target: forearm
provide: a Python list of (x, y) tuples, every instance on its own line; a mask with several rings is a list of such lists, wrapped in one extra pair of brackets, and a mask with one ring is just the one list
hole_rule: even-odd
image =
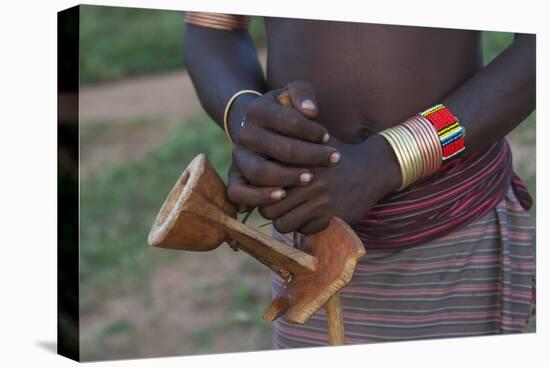
[[(265, 82), (262, 70), (258, 60), (255, 47), (248, 33), (243, 30), (227, 31), (195, 26), (188, 23), (184, 37), (184, 53), (188, 69), (199, 98), (203, 107), (213, 120), (223, 127), (223, 118), (224, 110), (228, 101), (235, 92), (244, 89), (252, 89), (261, 92), (265, 92)], [(231, 117), (242, 115), (242, 111), (250, 100), (256, 96), (250, 95), (243, 95), (237, 99), (231, 110), (229, 130), (232, 131), (238, 119)]]
[(467, 81), (441, 102), (451, 110), (460, 120), (466, 131), (465, 138), (466, 153), (484, 150), (494, 142), (502, 138), (522, 122), (535, 107), (536, 49), (536, 40), (534, 35), (518, 34), (515, 38), (514, 42), (494, 60), (482, 70)]

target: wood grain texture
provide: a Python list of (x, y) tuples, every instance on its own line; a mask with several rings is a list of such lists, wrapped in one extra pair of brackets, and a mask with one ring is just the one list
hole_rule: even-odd
[(329, 299), (325, 305), (329, 337), (329, 343), (332, 345), (341, 345), (345, 344), (345, 338), (343, 317), (341, 301), (338, 293), (337, 293)]
[[(362, 243), (350, 227), (341, 219), (334, 217), (326, 229), (313, 235), (309, 235), (304, 238), (305, 251), (316, 259), (315, 271), (312, 273), (294, 274), (292, 280), (286, 284), (285, 296), (289, 298), (290, 305), (283, 316), (290, 322), (303, 323), (341, 289), (350, 282), (358, 260), (366, 253)], [(271, 321), (270, 315), (281, 314), (276, 310), (270, 309), (280, 307), (272, 303), (264, 315), (265, 320)]]
[[(345, 344), (345, 339), (342, 309), (338, 291), (325, 303), (326, 313), (329, 335), (329, 341), (331, 345), (338, 345)], [(275, 319), (287, 311), (290, 306), (289, 299), (283, 295), (278, 295), (273, 301), (271, 306), (266, 312), (264, 316), (265, 319)], [(285, 90), (277, 97), (277, 101), (282, 105), (288, 107), (292, 107), (293, 105), (289, 92)], [(348, 266), (349, 269), (354, 268), (353, 260), (351, 260)], [(359, 258), (364, 255), (364, 251), (358, 254)], [(346, 285), (349, 280), (345, 281)]]
[(349, 226), (339, 218), (334, 217), (326, 229), (315, 234), (304, 237), (304, 252), (274, 239), (260, 231), (238, 221), (234, 205), (228, 200), (224, 183), (203, 154), (194, 159), (182, 174), (169, 194), (154, 223), (148, 239), (151, 246), (191, 251), (209, 251), (215, 249), (224, 242), (235, 240), (238, 248), (252, 256), (285, 279), (285, 287), (282, 293), (275, 297), (263, 316), (265, 320), (270, 321), (282, 316), (290, 322), (303, 323), (323, 305), (327, 304), (327, 320), (329, 324), (331, 343), (343, 343), (343, 323), (338, 291), (350, 282), (358, 260), (366, 253), (362, 243)]
[[(190, 251), (208, 251), (216, 248), (223, 243), (227, 236), (225, 229), (217, 222), (226, 217), (237, 218), (236, 209), (227, 197), (224, 183), (209, 162), (204, 154), (198, 154), (184, 171), (170, 192), (159, 212), (148, 236), (148, 241), (151, 246)], [(204, 220), (208, 218), (213, 220)]]

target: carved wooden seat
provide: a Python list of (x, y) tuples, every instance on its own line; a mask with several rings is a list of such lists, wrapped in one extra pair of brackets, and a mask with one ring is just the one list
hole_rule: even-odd
[(279, 274), (285, 281), (284, 293), (277, 295), (264, 314), (264, 319), (271, 321), (281, 316), (293, 323), (303, 323), (323, 305), (327, 304), (327, 319), (329, 323), (329, 335), (332, 344), (344, 344), (343, 325), (340, 302), (336, 293), (350, 282), (357, 262), (365, 253), (362, 243), (348, 225), (343, 221), (335, 217), (324, 231), (304, 237), (304, 251), (296, 249), (272, 238), (258, 230), (238, 221), (236, 208), (227, 198), (225, 185), (204, 154), (199, 154), (189, 165), (182, 174), (169, 194), (158, 214), (149, 235), (149, 244), (156, 247), (192, 251), (211, 251), (225, 242), (236, 241), (238, 248), (252, 256)]

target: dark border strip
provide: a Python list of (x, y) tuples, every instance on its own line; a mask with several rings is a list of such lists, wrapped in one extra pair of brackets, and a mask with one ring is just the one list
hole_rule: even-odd
[(58, 225), (58, 273), (57, 280), (58, 294), (57, 298), (58, 309), (57, 350), (59, 354), (74, 360), (80, 360), (79, 333), (79, 202), (79, 125), (78, 117), (79, 69), (79, 50), (80, 8), (77, 6), (58, 12), (58, 59), (57, 63), (58, 71)]

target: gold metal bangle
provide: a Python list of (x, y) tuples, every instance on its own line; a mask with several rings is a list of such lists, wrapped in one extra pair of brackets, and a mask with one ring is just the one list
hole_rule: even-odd
[(401, 184), (397, 191), (399, 191), (404, 187), (404, 183), (408, 180), (408, 174), (406, 171), (406, 164), (404, 161), (404, 157), (399, 147), (399, 143), (395, 140), (393, 136), (389, 131), (389, 129), (387, 129), (378, 133), (388, 142), (391, 147), (398, 162), (400, 170), (401, 176)]
[(432, 163), (431, 148), (424, 139), (424, 137), (414, 122), (409, 119), (403, 123), (403, 126), (407, 128), (411, 133), (414, 137), (421, 150), (422, 154), (422, 164), (423, 168), (421, 172), (421, 177), (424, 177), (428, 175), (430, 171)]
[(442, 156), (441, 144), (435, 135), (435, 133), (425, 124), (428, 123), (417, 116), (413, 118), (418, 129), (422, 134), (427, 143), (430, 148), (431, 156), (431, 160), (432, 160), (429, 174), (435, 173), (441, 164)]
[(431, 123), (421, 116), (415, 115), (410, 118), (401, 124), (384, 130), (380, 133), (389, 143), (393, 150), (400, 166), (402, 177), (401, 184), (398, 191), (402, 190), (419, 179), (427, 176), (436, 171), (440, 167), (442, 159), (442, 149), (436, 132)]
[(409, 183), (411, 183), (417, 180), (421, 177), (421, 173), (423, 169), (422, 153), (413, 136), (408, 129), (403, 126), (399, 125), (394, 128), (398, 134), (403, 140), (405, 149), (407, 149), (411, 157), (412, 166), (411, 167), (412, 171), (411, 180)]
[(414, 135), (409, 129), (402, 125), (400, 125), (400, 129), (404, 139), (407, 141), (407, 146), (411, 152), (415, 170), (410, 184), (416, 181), (422, 177), (422, 174), (425, 169), (425, 161), (423, 152), (417, 140)]
[(404, 151), (406, 156), (408, 156), (408, 163), (406, 168), (409, 170), (408, 179), (404, 184), (403, 189), (409, 185), (409, 184), (415, 180), (417, 170), (417, 166), (413, 151), (410, 146), (410, 141), (404, 136), (402, 131), (399, 126), (395, 126), (393, 130), (397, 138), (400, 142), (400, 148)]
[(443, 158), (443, 152), (442, 148), (437, 132), (433, 126), (428, 120), (418, 114), (416, 117), (421, 123), (421, 127), (426, 131), (432, 142), (432, 145), (436, 151), (436, 166), (435, 170), (437, 170), (441, 165)]
[(423, 154), (426, 164), (425, 169), (422, 174), (422, 177), (428, 176), (435, 168), (435, 157), (435, 151), (429, 138), (424, 130), (423, 131), (419, 125), (420, 123), (414, 116), (407, 120), (407, 121), (403, 124), (409, 128), (417, 140), (422, 146)]
[(438, 151), (440, 144), (438, 140), (434, 138), (433, 134), (424, 126), (425, 122), (421, 120), (416, 116), (412, 116), (403, 124), (413, 131), (413, 134), (417, 140), (423, 147), (423, 155), (426, 161), (426, 169), (421, 176), (425, 177), (428, 176), (435, 172), (439, 167), (440, 163)]
[(413, 138), (409, 135), (407, 130), (399, 125), (392, 128), (401, 143), (401, 146), (406, 153), (409, 157), (409, 180), (405, 184), (406, 187), (411, 183), (416, 180), (419, 174), (421, 167), (419, 161), (420, 156), (413, 145)]
[(405, 188), (411, 181), (412, 177), (414, 174), (412, 157), (408, 150), (405, 147), (405, 143), (401, 136), (400, 137), (395, 128), (389, 128), (380, 133), (383, 135), (386, 134), (391, 137), (392, 144), (390, 144), (394, 150), (396, 156), (400, 157), (400, 164), (402, 171), (402, 181), (401, 186), (397, 189), (399, 191)]
[(404, 144), (397, 134), (393, 128), (391, 128), (386, 130), (386, 133), (390, 135), (395, 143), (394, 149), (399, 153), (402, 158), (402, 166), (404, 173), (400, 187), (398, 189), (399, 192), (406, 186), (410, 179), (412, 172), (411, 168), (412, 166), (412, 161), (408, 151), (405, 151)]
[(386, 131), (386, 133), (390, 138), (392, 142), (392, 148), (399, 159), (400, 168), (402, 172), (402, 178), (400, 186), (398, 189), (398, 191), (402, 190), (406, 185), (406, 184), (410, 179), (410, 158), (405, 152), (400, 142), (395, 135), (395, 131)]
[(223, 118), (224, 130), (229, 141), (233, 144), (235, 144), (234, 143), (230, 135), (228, 125), (228, 120), (230, 109), (233, 104), (238, 97), (242, 95), (247, 93), (254, 94), (260, 96), (263, 94), (259, 92), (258, 91), (246, 89), (247, 90), (242, 90), (235, 93), (229, 100), (225, 108), (224, 114)]

